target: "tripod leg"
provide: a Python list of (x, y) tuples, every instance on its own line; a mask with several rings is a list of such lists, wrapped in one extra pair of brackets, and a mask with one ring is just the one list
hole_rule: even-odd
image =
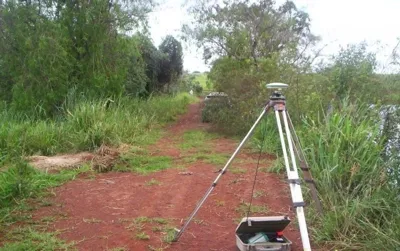
[(286, 112), (288, 119), (290, 129), (294, 137), (292, 137), (293, 141), (293, 144), (296, 151), (296, 154), (300, 162), (300, 167), (303, 172), (303, 176), (306, 183), (307, 181), (311, 194), (316, 206), (317, 211), (321, 216), (323, 213), (322, 206), (318, 196), (316, 185), (313, 178), (308, 164), (299, 139), (293, 125), (292, 121), (288, 112), (286, 110)]
[[(285, 112), (275, 110), (275, 112), (279, 134), (282, 147), (285, 164), (293, 203), (293, 205), (296, 209), (300, 230), (301, 237), (303, 245), (303, 250), (311, 250), (307, 227), (305, 219), (304, 210), (304, 203), (298, 174), (295, 160), (294, 155), (290, 132), (288, 127), (287, 120)], [(281, 122), (280, 113), (282, 113), (285, 131), (287, 138), (292, 166), (290, 166), (289, 159), (287, 152), (285, 140)]]
[(303, 250), (311, 250), (308, 232), (304, 212), (304, 203), (300, 184), (300, 180), (298, 174), (297, 165), (293, 148), (292, 139), (285, 110), (282, 114), (288, 144), (292, 167), (291, 173), (292, 177), (289, 177), (290, 187), (294, 195), (293, 200), (294, 206), (296, 209), (299, 225), (302, 242), (303, 246)]
[(204, 203), (211, 193), (216, 186), (219, 180), (226, 171), (226, 170), (230, 165), (233, 160), (251, 135), (257, 126), (268, 110), (269, 110), (270, 106), (271, 105), (267, 104), (253, 125), (247, 134), (240, 143), (239, 145), (225, 165), (224, 167), (219, 174), (198, 204), (197, 204), (195, 208), (190, 215), (188, 219), (180, 230), (177, 232), (173, 241), (178, 241), (180, 237), (183, 233), (189, 224), (197, 213), (200, 208)]

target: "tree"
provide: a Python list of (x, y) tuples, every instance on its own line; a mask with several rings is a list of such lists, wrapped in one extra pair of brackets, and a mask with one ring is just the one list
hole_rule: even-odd
[(183, 71), (183, 58), (182, 47), (181, 43), (174, 38), (175, 37), (168, 35), (159, 46), (159, 51), (165, 55), (161, 61), (161, 67), (160, 73), (158, 79), (161, 85), (167, 85), (167, 90), (169, 90), (170, 84), (178, 79), (178, 77), (182, 75)]
[(120, 95), (127, 91), (142, 93), (143, 88), (136, 80), (142, 81), (144, 76), (141, 71), (145, 66), (137, 49), (121, 34), (134, 29), (139, 30), (147, 27), (146, 15), (153, 5), (153, 0), (132, 0), (128, 1), (110, 0), (89, 1), (85, 0), (31, 0), (29, 1), (3, 1), (0, 5), (0, 85), (1, 97), (8, 102), (17, 110), (22, 110), (29, 113), (40, 108), (44, 116), (55, 114), (63, 104), (70, 90), (76, 90), (85, 95), (94, 97), (103, 96), (115, 96)]
[(348, 95), (352, 97), (365, 97), (364, 93), (368, 91), (372, 94), (371, 90), (365, 89), (374, 86), (370, 84), (375, 82), (375, 78), (374, 71), (376, 67), (376, 61), (375, 54), (367, 51), (367, 45), (363, 43), (358, 45), (349, 45), (346, 49), (342, 48), (338, 54), (333, 57), (333, 64), (325, 69), (325, 73), (328, 74), (330, 82), (333, 86), (335, 95), (338, 100), (341, 100)]
[(307, 13), (298, 10), (292, 1), (288, 1), (276, 8), (273, 0), (263, 0), (255, 2), (247, 0), (235, 0), (225, 1), (221, 4), (211, 0), (201, 0), (189, 8), (190, 11), (194, 17), (194, 21), (190, 24), (183, 26), (183, 31), (188, 39), (194, 39), (199, 47), (204, 49), (204, 59), (209, 60), (216, 56), (225, 56), (239, 60), (253, 59), (253, 63), (257, 66), (259, 59), (272, 57), (277, 53), (282, 55), (298, 49), (300, 44), (307, 46), (318, 39), (309, 32), (309, 18)]

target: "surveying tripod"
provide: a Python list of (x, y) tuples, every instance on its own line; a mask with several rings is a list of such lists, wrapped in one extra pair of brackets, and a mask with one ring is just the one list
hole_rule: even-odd
[[(299, 141), (288, 112), (286, 108), (286, 98), (281, 92), (283, 88), (287, 88), (288, 84), (278, 83), (267, 84), (268, 89), (278, 89), (271, 94), (270, 99), (253, 125), (241, 142), (203, 197), (196, 206), (183, 226), (175, 235), (174, 242), (178, 240), (194, 217), (200, 208), (216, 186), (218, 182), (240, 150), (248, 139), (267, 112), (272, 108), (275, 113), (284, 160), (286, 170), (289, 183), (293, 206), (296, 211), (304, 251), (310, 251), (311, 249), (305, 217), (304, 210), (305, 205), (302, 194), (295, 155), (296, 155), (300, 165), (300, 168), (303, 172), (304, 179), (309, 185), (312, 197), (315, 202), (318, 212), (322, 214), (322, 208), (318, 198), (315, 184), (309, 171), (309, 167)], [(287, 151), (286, 144), (288, 145), (289, 151), (289, 157)], [(281, 117), (284, 122), (282, 127)]]

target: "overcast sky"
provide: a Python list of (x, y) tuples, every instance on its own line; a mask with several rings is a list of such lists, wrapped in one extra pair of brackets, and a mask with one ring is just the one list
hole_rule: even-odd
[[(333, 54), (339, 50), (340, 46), (345, 46), (350, 43), (357, 43), (365, 41), (372, 45), (371, 49), (378, 52), (378, 59), (382, 66), (386, 66), (389, 61), (389, 55), (397, 43), (397, 40), (400, 36), (400, 0), (293, 0), (297, 7), (305, 11), (310, 15), (311, 21), (311, 31), (322, 38), (321, 45), (329, 44), (323, 51), (325, 55)], [(161, 41), (166, 35), (170, 34), (175, 36), (179, 35), (181, 25), (188, 21), (188, 16), (182, 6), (183, 0), (164, 0), (164, 3), (157, 7), (155, 11), (151, 13), (149, 22), (151, 27), (151, 35), (155, 44), (159, 45)], [(201, 51), (197, 51), (195, 47), (191, 45), (184, 44), (185, 49), (184, 54), (184, 69), (191, 71), (204, 71), (210, 68), (203, 63)], [(276, 3), (281, 3), (285, 0), (277, 0)]]

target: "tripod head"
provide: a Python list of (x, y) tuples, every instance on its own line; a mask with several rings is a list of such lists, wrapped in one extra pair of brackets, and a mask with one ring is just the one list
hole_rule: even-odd
[(272, 94), (270, 97), (271, 100), (285, 100), (285, 96), (282, 93), (282, 89), (287, 88), (288, 88), (288, 85), (283, 83), (269, 83), (271, 84), (266, 84), (266, 87), (269, 89), (276, 89)]

